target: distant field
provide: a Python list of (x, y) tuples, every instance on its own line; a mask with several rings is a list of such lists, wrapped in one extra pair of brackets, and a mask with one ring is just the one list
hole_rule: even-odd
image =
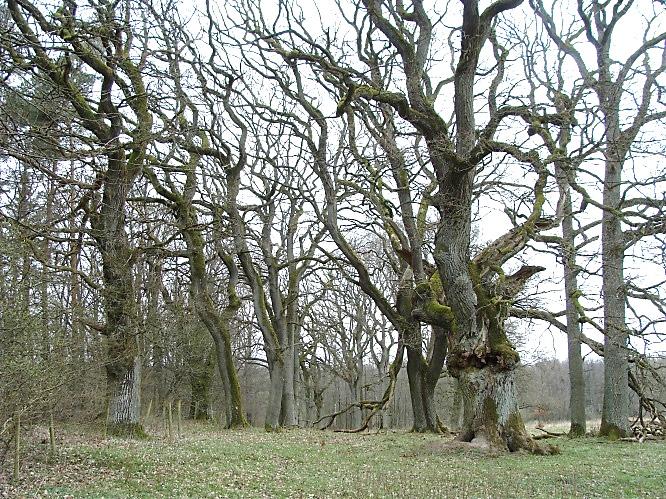
[[(159, 437), (145, 441), (103, 439), (88, 432), (67, 430), (56, 460), (51, 464), (46, 463), (46, 448), (29, 449), (32, 458), (24, 463), (21, 482), (15, 489), (6, 483), (6, 474), (0, 478), (0, 497), (272, 497), (496, 497), (500, 498), (515, 497), (666, 497), (666, 442), (612, 443), (593, 438), (574, 440), (563, 438), (547, 440), (560, 446), (561, 456), (538, 457), (521, 454), (492, 456), (452, 443), (451, 438), (395, 432), (357, 435), (301, 430), (269, 434), (257, 429), (242, 431), (221, 431), (205, 425), (186, 426), (182, 438), (170, 443)], [(5, 474), (12, 463), (5, 463)]]

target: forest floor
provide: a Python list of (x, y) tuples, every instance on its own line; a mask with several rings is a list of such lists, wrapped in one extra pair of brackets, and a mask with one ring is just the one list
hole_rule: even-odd
[(666, 498), (666, 441), (633, 442), (610, 442), (595, 438), (569, 439), (565, 437), (547, 440), (561, 447), (561, 455), (542, 457), (518, 453), (494, 455), (453, 442), (451, 437), (394, 432), (351, 434), (298, 429), (268, 434), (261, 430), (227, 431), (204, 424), (185, 424), (181, 436), (169, 440), (155, 427), (157, 436), (144, 440), (105, 439), (92, 428), (68, 426), (59, 430), (57, 456), (48, 460), (48, 447), (39, 429), (26, 443), (20, 481), (16, 486), (7, 484), (7, 472), (11, 470), (11, 457), (0, 472), (0, 497), (357, 497), (456, 497), (460, 498), (495, 497), (635, 497)]

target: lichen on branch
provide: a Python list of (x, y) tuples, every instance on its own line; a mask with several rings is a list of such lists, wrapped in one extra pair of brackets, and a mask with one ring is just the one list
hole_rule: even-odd
[(437, 283), (439, 282), (439, 289), (441, 289), (441, 283), (439, 280), (439, 276), (436, 272), (437, 279), (431, 278), (431, 282), (424, 282), (417, 285), (412, 296), (412, 317), (426, 323), (444, 328), (452, 331), (455, 327), (455, 319), (451, 308), (439, 302), (436, 295)]

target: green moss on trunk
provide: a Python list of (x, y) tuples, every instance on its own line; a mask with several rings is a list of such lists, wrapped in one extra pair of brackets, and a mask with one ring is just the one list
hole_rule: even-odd
[(628, 436), (626, 431), (616, 425), (606, 422), (602, 420), (599, 432), (600, 436), (606, 437), (611, 440), (617, 440)]
[(142, 425), (138, 423), (114, 423), (107, 426), (107, 431), (108, 435), (119, 437), (143, 439), (150, 437), (145, 431)]
[(585, 426), (576, 423), (572, 423), (569, 431), (568, 436), (573, 438), (585, 436), (586, 432)]

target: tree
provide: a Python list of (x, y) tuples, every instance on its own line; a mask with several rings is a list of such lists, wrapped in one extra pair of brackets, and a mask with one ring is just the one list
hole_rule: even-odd
[[(521, 3), (499, 0), (480, 13), (476, 1), (464, 2), (460, 48), (452, 77), (437, 84), (432, 83), (427, 72), (433, 36), (433, 25), (422, 3), (416, 1), (408, 12), (400, 2), (395, 4), (368, 0), (356, 11), (357, 21), (367, 15), (364, 40), (379, 36), (388, 43), (385, 49), (399, 63), (400, 77), (384, 82), (373, 81), (366, 73), (343, 63), (330, 52), (333, 48), (324, 33), (321, 44), (312, 38), (295, 15), (289, 33), (281, 38), (276, 32), (259, 33), (296, 73), (299, 62), (310, 65), (326, 76), (320, 79), (323, 88), (335, 86), (344, 90), (338, 101), (336, 116), (342, 117), (357, 106), (369, 103), (388, 106), (422, 138), (439, 187), (432, 200), (440, 215), (435, 238), (434, 256), (438, 272), (435, 279), (414, 272), (416, 288), (405, 283), (398, 314), (375, 290), (363, 266), (340, 234), (337, 221), (337, 195), (325, 153), (310, 137), (315, 167), (326, 193), (326, 225), (335, 242), (358, 272), (360, 285), (370, 295), (405, 338), (409, 337), (404, 311), (410, 308), (409, 319), (426, 322), (445, 330), (448, 344), (447, 365), (450, 372), (461, 381), (465, 403), (465, 423), (461, 438), (468, 441), (475, 440), (494, 447), (512, 449), (527, 448), (535, 452), (553, 451), (540, 447), (527, 436), (519, 413), (513, 381), (513, 372), (518, 362), (518, 355), (507, 339), (503, 324), (509, 310), (503, 305), (513, 300), (526, 281), (542, 268), (530, 265), (507, 277), (500, 267), (522, 249), (534, 233), (552, 227), (552, 221), (541, 218), (544, 200), (543, 189), (547, 176), (544, 163), (537, 154), (495, 139), (498, 127), (505, 118), (523, 115), (530, 121), (529, 111), (522, 107), (498, 106), (495, 97), (501, 78), (502, 60), (498, 61), (498, 77), (490, 82), (488, 106), (490, 111), (485, 127), (477, 130), (475, 123), (475, 83), (480, 54), (497, 16)], [(524, 221), (470, 259), (471, 214), (476, 168), (492, 153), (509, 155), (533, 167), (537, 177), (533, 193), (533, 205)], [(299, 102), (319, 131), (319, 145), (326, 139), (328, 126), (325, 115), (315, 107), (298, 85), (292, 90), (278, 80), (285, 92)], [(446, 83), (453, 83), (455, 131), (441, 116), (433, 104)], [(545, 121), (558, 121), (558, 116), (544, 116)], [(290, 37), (299, 22), (298, 38)]]
[[(602, 234), (604, 363), (605, 367), (604, 406), (600, 434), (617, 438), (629, 434), (628, 344), (629, 334), (626, 316), (626, 303), (630, 293), (624, 278), (626, 252), (643, 237), (664, 231), (663, 200), (637, 196), (636, 184), (628, 184), (623, 178), (623, 173), (642, 131), (652, 123), (664, 119), (666, 111), (654, 107), (660, 105), (660, 78), (666, 67), (664, 60), (666, 33), (660, 31), (655, 22), (661, 12), (661, 6), (652, 6), (656, 18), (645, 21), (642, 41), (630, 48), (626, 58), (614, 55), (617, 51), (613, 44), (623, 23), (638, 13), (633, 1), (610, 4), (577, 2), (577, 18), (564, 17), (564, 29), (559, 26), (553, 11), (544, 2), (532, 0), (531, 6), (561, 53), (572, 60), (586, 87), (595, 93), (603, 133), (601, 150), (604, 168), (602, 200), (594, 203), (602, 212), (601, 230)], [(595, 57), (587, 57), (584, 51), (572, 42), (582, 40)], [(588, 193), (579, 188), (587, 201), (595, 202)], [(553, 8), (567, 8), (554, 3)], [(653, 62), (656, 55), (658, 62)]]
[[(137, 313), (133, 285), (132, 266), (135, 257), (129, 242), (125, 224), (127, 198), (142, 167), (150, 137), (152, 117), (148, 110), (148, 97), (139, 66), (135, 62), (133, 51), (143, 52), (148, 47), (137, 45), (131, 26), (122, 20), (132, 7), (99, 6), (91, 22), (77, 16), (77, 5), (69, 1), (54, 12), (46, 13), (29, 1), (8, 0), (7, 5), (16, 28), (13, 32), (3, 34), (3, 47), (16, 61), (15, 71), (34, 70), (45, 76), (76, 112), (78, 125), (89, 134), (87, 140), (104, 161), (88, 191), (79, 201), (78, 208), (86, 211), (90, 221), (90, 230), (102, 258), (106, 323), (103, 329), (106, 335), (107, 351), (106, 369), (108, 385), (109, 423), (111, 432), (121, 434), (143, 434), (140, 422), (140, 363), (137, 340)], [(98, 102), (89, 99), (86, 91), (71, 75), (72, 58), (82, 62), (87, 71), (91, 71), (100, 83)], [(62, 45), (51, 45), (46, 34), (57, 36)]]

